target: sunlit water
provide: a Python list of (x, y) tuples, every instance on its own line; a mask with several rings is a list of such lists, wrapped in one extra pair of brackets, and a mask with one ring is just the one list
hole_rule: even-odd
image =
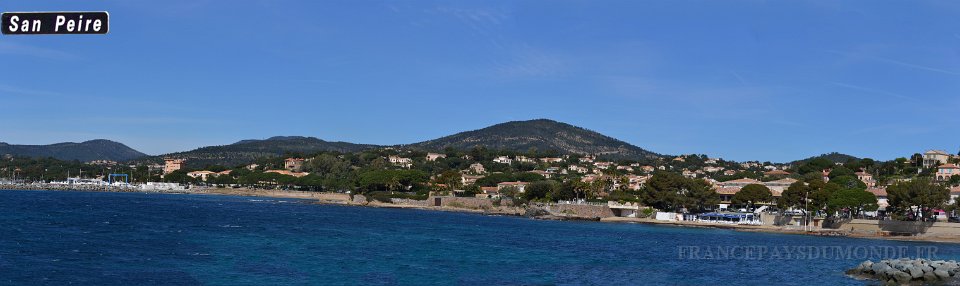
[(912, 253), (916, 247), (936, 246), (937, 258), (958, 259), (960, 247), (956, 245), (738, 232), (725, 230), (588, 222), (539, 221), (530, 219), (428, 211), (316, 205), (306, 201), (220, 196), (55, 192), (2, 191), (0, 201), (0, 284), (29, 285), (147, 285), (151, 284), (180, 285), (319, 285), (340, 284), (387, 285), (459, 284), (464, 285), (720, 285), (862, 285), (866, 283), (845, 277), (842, 272), (863, 259), (747, 257), (717, 257), (697, 260), (681, 251), (687, 246), (710, 247), (731, 246), (758, 247), (902, 247)]

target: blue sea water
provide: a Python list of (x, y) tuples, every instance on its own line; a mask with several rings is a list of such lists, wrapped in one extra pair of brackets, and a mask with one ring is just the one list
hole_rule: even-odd
[(428, 211), (317, 205), (307, 201), (221, 196), (31, 191), (0, 191), (0, 285), (455, 285), (865, 285), (842, 274), (863, 259), (810, 258), (759, 256), (707, 257), (681, 254), (690, 247), (751, 246), (776, 247), (861, 247), (910, 249), (934, 246), (939, 259), (960, 259), (959, 245), (741, 232), (726, 230), (611, 223), (543, 221), (522, 218)]

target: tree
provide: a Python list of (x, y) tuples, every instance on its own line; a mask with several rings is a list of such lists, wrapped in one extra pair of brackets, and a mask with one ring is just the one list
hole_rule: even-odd
[(866, 184), (861, 181), (857, 178), (849, 175), (842, 176), (836, 177), (830, 180), (830, 183), (836, 184), (840, 189), (859, 190), (863, 191), (867, 188)]
[(832, 168), (830, 172), (829, 177), (831, 179), (842, 176), (855, 176), (855, 173), (851, 170), (843, 166), (837, 166), (833, 168)]
[(804, 212), (808, 211), (805, 207), (808, 207), (807, 200), (809, 196), (810, 188), (802, 181), (797, 181), (790, 185), (782, 194), (780, 199), (778, 200), (777, 205), (779, 209), (784, 210), (791, 208), (797, 208), (804, 209)]
[(700, 212), (712, 209), (720, 203), (719, 196), (710, 186), (707, 182), (697, 179), (690, 179), (676, 173), (664, 172), (657, 172), (648, 181), (646, 185), (640, 192), (640, 200), (645, 204), (663, 210), (679, 210), (683, 208), (693, 212)]
[(801, 165), (798, 169), (800, 174), (806, 174), (814, 172), (821, 172), (822, 170), (831, 168), (835, 165), (833, 162), (825, 158), (819, 158), (813, 159)]
[(524, 199), (531, 201), (539, 199), (552, 199), (551, 196), (559, 187), (556, 182), (552, 181), (538, 181), (532, 183), (525, 187), (525, 190), (523, 194)]
[(832, 194), (828, 203), (828, 208), (832, 211), (830, 212), (847, 210), (848, 214), (852, 217), (862, 213), (864, 211), (873, 211), (877, 209), (877, 199), (875, 195), (867, 191), (855, 189), (843, 189)]
[(657, 172), (650, 178), (641, 193), (641, 199), (643, 203), (661, 210), (676, 210), (681, 204), (680, 192), (684, 189), (684, 177), (679, 174), (666, 172)]
[(766, 186), (759, 184), (750, 184), (745, 186), (733, 196), (732, 203), (738, 205), (747, 206), (751, 209), (756, 209), (756, 204), (763, 202), (768, 202), (772, 200), (772, 194)]
[(932, 181), (928, 178), (921, 177), (908, 181), (895, 184), (887, 188), (889, 206), (888, 210), (894, 215), (903, 215), (905, 219), (910, 220), (921, 218), (928, 218), (934, 208), (942, 207), (949, 199), (949, 189)]
[(684, 194), (687, 199), (683, 200), (685, 208), (694, 212), (704, 212), (708, 210), (713, 210), (720, 202), (719, 194), (716, 193), (706, 181), (700, 179), (694, 180), (689, 178), (687, 186), (687, 190)]

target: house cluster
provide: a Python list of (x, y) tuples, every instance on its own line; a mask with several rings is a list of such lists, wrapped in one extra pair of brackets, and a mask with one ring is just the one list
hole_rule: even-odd
[[(299, 178), (311, 174), (303, 171), (304, 163), (310, 159), (296, 158), (285, 158), (283, 165), (283, 169), (275, 169), (265, 170), (264, 173), (273, 173), (291, 176)], [(228, 170), (217, 172), (206, 170), (199, 170), (195, 171), (187, 172), (187, 176), (206, 182), (211, 178), (223, 175), (228, 175), (232, 173), (232, 170)], [(254, 170), (261, 166), (257, 164), (250, 164), (245, 167), (249, 170)]]
[(939, 181), (949, 181), (953, 175), (960, 175), (960, 166), (954, 163), (949, 163), (952, 161), (956, 161), (960, 160), (960, 155), (953, 155), (941, 150), (928, 150), (922, 154), (922, 164), (924, 168), (937, 168), (933, 178)]

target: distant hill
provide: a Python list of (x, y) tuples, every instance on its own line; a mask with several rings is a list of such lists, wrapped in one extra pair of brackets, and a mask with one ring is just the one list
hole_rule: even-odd
[(491, 149), (519, 151), (523, 152), (533, 148), (541, 151), (554, 150), (564, 153), (591, 154), (614, 159), (645, 159), (656, 158), (660, 155), (625, 142), (590, 130), (564, 123), (546, 119), (537, 119), (525, 121), (515, 121), (498, 124), (478, 130), (463, 132), (441, 138), (402, 146), (411, 148), (427, 150), (442, 150), (448, 147), (463, 150), (481, 146)]
[(108, 140), (99, 139), (78, 143), (71, 142), (46, 145), (14, 145), (0, 142), (0, 155), (4, 155), (8, 154), (16, 156), (33, 157), (51, 157), (62, 160), (77, 160), (85, 162), (97, 160), (126, 161), (148, 156), (121, 143)]
[(359, 144), (344, 142), (331, 142), (312, 137), (292, 136), (279, 136), (261, 140), (244, 140), (228, 145), (204, 147), (189, 151), (173, 153), (150, 157), (143, 160), (158, 163), (165, 157), (171, 157), (187, 159), (187, 165), (201, 167), (208, 165), (217, 165), (232, 166), (249, 163), (259, 158), (280, 156), (286, 153), (298, 153), (309, 154), (323, 151), (354, 152), (379, 147), (375, 145)]
[(790, 164), (794, 165), (798, 165), (819, 158), (823, 158), (835, 163), (845, 163), (850, 160), (859, 160), (860, 158), (851, 155), (834, 152), (830, 152), (832, 153), (823, 154), (804, 159), (791, 162)]

